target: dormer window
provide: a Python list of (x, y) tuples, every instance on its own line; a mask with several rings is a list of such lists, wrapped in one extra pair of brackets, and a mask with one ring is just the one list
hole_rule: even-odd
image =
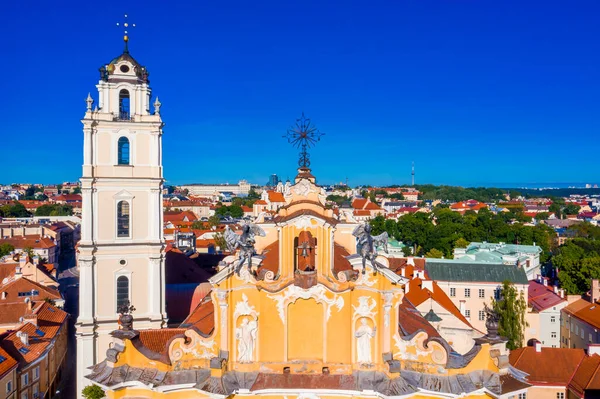
[(130, 95), (128, 90), (124, 89), (122, 89), (119, 93), (119, 119), (122, 120), (130, 120)]

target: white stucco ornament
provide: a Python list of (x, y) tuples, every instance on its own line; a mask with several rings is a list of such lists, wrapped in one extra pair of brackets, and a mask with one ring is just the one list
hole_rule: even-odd
[(353, 306), (356, 315), (360, 317), (366, 317), (373, 318), (377, 312), (374, 310), (377, 304), (375, 300), (368, 296), (360, 296), (359, 299), (359, 306)]
[(250, 320), (244, 317), (240, 325), (240, 326), (236, 328), (235, 337), (238, 342), (237, 349), (237, 361), (241, 363), (250, 363), (254, 361), (254, 353), (256, 342), (258, 325), (256, 320)]
[(331, 313), (331, 307), (335, 306), (338, 312), (344, 307), (344, 301), (343, 297), (332, 293), (333, 297), (329, 298), (327, 295), (327, 291), (323, 286), (319, 285), (313, 286), (307, 290), (291, 284), (285, 291), (280, 294), (268, 294), (267, 296), (277, 302), (278, 315), (284, 324), (286, 320), (286, 311), (287, 307), (290, 303), (294, 303), (299, 299), (306, 299), (313, 298), (319, 303), (325, 304), (326, 320), (329, 320)]
[(315, 188), (313, 186), (308, 180), (304, 179), (302, 179), (302, 180), (292, 187), (292, 191), (297, 195), (306, 197), (308, 194), (317, 192)]
[(234, 314), (234, 319), (236, 319), (240, 316), (246, 316), (244, 315), (251, 316), (257, 318), (259, 313), (255, 311), (255, 307), (249, 304), (246, 294), (242, 293), (242, 301), (237, 302), (235, 307)]
[[(189, 329), (191, 330), (186, 330), (184, 334), (186, 338), (177, 338), (173, 340), (169, 346), (169, 357), (171, 361), (177, 361), (183, 358), (184, 354), (190, 354), (197, 359), (210, 359), (217, 356), (217, 351), (215, 348), (215, 341), (212, 339), (207, 339), (201, 336), (196, 331)], [(186, 339), (189, 343), (185, 343)]]

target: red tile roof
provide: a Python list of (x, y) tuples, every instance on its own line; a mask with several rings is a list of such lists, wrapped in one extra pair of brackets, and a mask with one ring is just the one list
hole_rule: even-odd
[(509, 359), (512, 366), (529, 374), (528, 381), (538, 385), (559, 385), (566, 386), (573, 376), (582, 361), (586, 356), (584, 349), (556, 348), (551, 348), (545, 347), (541, 348), (541, 352), (536, 352), (535, 347), (530, 346), (510, 351)]
[[(600, 355), (592, 355), (584, 358), (574, 374), (568, 386), (569, 390), (577, 394), (582, 399), (586, 390), (596, 390), (600, 389)], [(554, 363), (551, 365), (556, 365), (561, 363)], [(587, 397), (598, 397), (596, 396), (584, 396)]]
[(593, 326), (600, 329), (600, 304), (596, 303), (591, 303), (583, 299), (580, 299), (576, 301), (563, 308), (564, 312), (572, 316), (584, 321)]
[(40, 237), (39, 235), (27, 235), (25, 236), (20, 236), (4, 238), (0, 239), (0, 244), (7, 243), (11, 245), (16, 249), (22, 249), (28, 247), (35, 249), (49, 249), (57, 246), (52, 239), (44, 237)]
[(566, 299), (562, 298), (557, 294), (553, 292), (553, 287), (546, 286), (542, 283), (533, 280), (529, 282), (528, 297), (528, 301), (529, 305), (539, 312), (555, 306), (563, 302), (567, 302)]
[(143, 346), (154, 352), (159, 353), (167, 353), (168, 348), (168, 344), (171, 339), (177, 335), (183, 335), (186, 330), (185, 328), (168, 328), (164, 329), (157, 329), (143, 330), (139, 331), (139, 339)]
[(268, 194), (269, 202), (273, 202), (284, 203), (285, 201), (285, 199), (282, 193), (274, 191), (269, 191)]
[(18, 362), (12, 357), (0, 346), (0, 357), (5, 359), (2, 361), (0, 361), (0, 379), (4, 377), (8, 372), (15, 368), (18, 364)]

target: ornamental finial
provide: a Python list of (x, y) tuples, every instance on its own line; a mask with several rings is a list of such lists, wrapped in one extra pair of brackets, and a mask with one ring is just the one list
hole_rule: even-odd
[(86, 99), (87, 107), (87, 111), (91, 111), (92, 110), (92, 106), (94, 101), (89, 92), (88, 95)]
[(122, 23), (117, 22), (116, 25), (118, 26), (122, 26), (124, 34), (123, 38), (125, 46), (124, 49), (124, 53), (128, 54), (129, 53), (128, 48), (128, 40), (129, 42), (128, 30), (130, 27), (132, 28), (136, 26), (136, 24), (129, 24), (128, 20), (127, 19), (128, 15), (126, 13), (124, 16), (124, 22)]
[(282, 137), (286, 138), (294, 147), (301, 148), (299, 160), (299, 166), (302, 168), (309, 168), (310, 164), (309, 155), (307, 150), (316, 144), (325, 133), (322, 133), (312, 124), (310, 119), (305, 117), (304, 113), (303, 111), (301, 118), (297, 119), (295, 123), (291, 128), (287, 130), (287, 134)]
[(153, 105), (154, 105), (154, 113), (158, 115), (160, 115), (160, 108), (162, 104), (161, 103), (159, 100), (158, 96), (157, 96)]

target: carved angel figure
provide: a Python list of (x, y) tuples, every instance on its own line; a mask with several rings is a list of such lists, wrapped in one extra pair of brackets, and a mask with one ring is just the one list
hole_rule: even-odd
[(375, 274), (377, 273), (378, 267), (375, 261), (378, 254), (377, 251), (377, 246), (382, 244), (384, 252), (387, 253), (388, 235), (386, 231), (381, 234), (376, 236), (370, 236), (371, 228), (370, 224), (366, 223), (364, 224), (359, 224), (354, 230), (352, 234), (357, 238), (357, 252), (362, 258), (363, 269), (361, 274), (365, 274), (366, 270), (366, 263), (367, 259), (370, 260)]
[(233, 254), (239, 247), (240, 251), (238, 264), (235, 271), (239, 275), (242, 266), (247, 259), (248, 265), (248, 271), (251, 272), (251, 257), (256, 254), (254, 246), (255, 242), (254, 236), (258, 235), (263, 237), (266, 235), (263, 229), (252, 223), (248, 223), (243, 226), (241, 236), (232, 231), (228, 225), (226, 228), (224, 233), (224, 237), (228, 248)]

